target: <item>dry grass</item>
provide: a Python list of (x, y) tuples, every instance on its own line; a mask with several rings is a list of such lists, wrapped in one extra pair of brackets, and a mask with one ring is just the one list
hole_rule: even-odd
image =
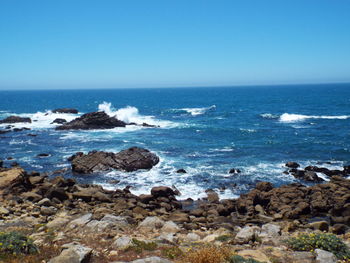
[(233, 254), (231, 249), (227, 247), (206, 246), (206, 247), (191, 249), (186, 254), (181, 260), (182, 263), (222, 263), (228, 260), (229, 258)]

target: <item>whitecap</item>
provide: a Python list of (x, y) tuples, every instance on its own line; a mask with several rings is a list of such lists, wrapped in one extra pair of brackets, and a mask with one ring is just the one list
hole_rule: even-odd
[(173, 122), (169, 121), (155, 119), (155, 118), (156, 117), (152, 116), (141, 115), (136, 107), (128, 106), (123, 108), (117, 109), (114, 108), (111, 103), (108, 102), (104, 102), (98, 105), (98, 111), (103, 111), (111, 117), (115, 117), (118, 119), (127, 123), (135, 123), (141, 125), (144, 123), (146, 123), (150, 125), (154, 125), (159, 126), (162, 128), (171, 128), (177, 126), (177, 124)]
[(265, 114), (260, 114), (261, 117), (267, 119), (276, 119), (280, 117), (277, 115), (272, 114), (268, 113), (263, 113)]
[(258, 131), (254, 129), (243, 128), (239, 128), (240, 131), (248, 133), (254, 133)]
[(207, 113), (205, 112), (211, 111), (216, 109), (216, 105), (213, 105), (208, 107), (194, 108), (187, 108), (175, 109), (172, 111), (178, 111), (182, 112), (183, 111), (192, 115), (193, 116), (201, 115)]
[(294, 122), (303, 121), (307, 119), (337, 119), (342, 120), (350, 118), (350, 115), (340, 115), (336, 116), (320, 115), (311, 115), (293, 114), (285, 113), (280, 116), (279, 121), (282, 122), (288, 123), (289, 122)]

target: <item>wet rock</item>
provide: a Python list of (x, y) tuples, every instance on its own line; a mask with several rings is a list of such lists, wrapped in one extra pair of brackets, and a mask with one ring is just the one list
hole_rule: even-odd
[(56, 127), (56, 130), (69, 130), (73, 129), (75, 130), (80, 129), (84, 130), (99, 129), (110, 129), (118, 127), (125, 127), (126, 123), (108, 115), (104, 112), (92, 112), (83, 115), (69, 122), (65, 123), (60, 126)]
[(229, 174), (237, 174), (241, 173), (241, 170), (233, 168), (229, 170)]
[(3, 160), (0, 159), (0, 168), (4, 167), (3, 166)]
[(297, 163), (295, 162), (294, 162), (287, 162), (285, 165), (286, 167), (291, 168), (297, 168), (301, 166)]
[(73, 172), (78, 173), (87, 174), (102, 171), (107, 171), (111, 169), (123, 170), (128, 172), (135, 171), (141, 169), (150, 169), (159, 162), (159, 157), (149, 151), (149, 150), (137, 147), (133, 147), (128, 149), (115, 154), (115, 153), (104, 152), (94, 151), (87, 153), (89, 154), (78, 153), (70, 158), (72, 164), (72, 168)]
[(204, 192), (206, 192), (208, 201), (212, 203), (218, 203), (219, 201), (219, 197), (217, 193), (213, 190), (211, 189), (209, 189)]
[(51, 155), (47, 153), (41, 153), (36, 156), (38, 157), (48, 157)]
[(175, 172), (178, 173), (183, 173), (181, 174), (187, 173), (186, 170), (181, 168), (182, 169), (179, 169)]
[(273, 189), (273, 185), (269, 182), (259, 182), (258, 184), (257, 182), (256, 189), (263, 192), (267, 192)]
[(50, 123), (53, 124), (63, 124), (67, 122), (65, 119), (60, 118), (56, 118), (53, 122)]
[(0, 120), (0, 123), (30, 123), (32, 122), (30, 118), (28, 118), (24, 117), (24, 118), (17, 116), (10, 116), (2, 120)]
[(73, 108), (60, 108), (52, 110), (53, 113), (66, 113), (77, 114), (78, 112), (78, 110)]
[(151, 195), (156, 198), (161, 197), (165, 197), (174, 196), (175, 194), (174, 190), (169, 187), (164, 186), (161, 186), (157, 187), (153, 187), (151, 190)]

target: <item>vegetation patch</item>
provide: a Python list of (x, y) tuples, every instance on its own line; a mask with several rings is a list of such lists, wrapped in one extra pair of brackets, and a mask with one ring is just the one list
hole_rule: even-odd
[(286, 242), (291, 249), (298, 251), (308, 251), (312, 252), (316, 249), (320, 249), (328, 251), (332, 253), (339, 259), (343, 259), (345, 260), (350, 259), (350, 250), (348, 246), (339, 238), (333, 234), (325, 233), (303, 233), (296, 237), (289, 238)]
[(127, 251), (128, 250), (133, 250), (136, 252), (141, 253), (145, 250), (149, 251), (153, 251), (153, 250), (157, 249), (158, 246), (156, 242), (147, 242), (139, 240), (135, 238), (133, 238), (132, 241), (132, 245), (128, 247)]
[(229, 260), (229, 263), (266, 263), (264, 262), (258, 261), (254, 259), (249, 258), (245, 258), (241, 256), (237, 255), (232, 256)]
[(14, 255), (29, 254), (33, 254), (38, 252), (38, 248), (34, 245), (32, 240), (26, 236), (17, 232), (0, 232), (0, 255), (3, 256), (10, 255), (8, 254)]
[(175, 259), (180, 257), (184, 255), (183, 251), (180, 248), (176, 247), (167, 247), (162, 250), (162, 254), (163, 256), (168, 258), (171, 259)]
[(227, 262), (232, 254), (230, 249), (226, 247), (207, 246), (205, 247), (194, 249), (189, 249), (188, 253), (182, 258), (182, 262), (197, 263), (218, 263)]

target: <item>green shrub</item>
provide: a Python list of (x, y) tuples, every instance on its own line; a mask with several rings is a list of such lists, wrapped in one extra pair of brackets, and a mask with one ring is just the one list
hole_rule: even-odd
[(33, 244), (32, 240), (24, 235), (17, 232), (0, 232), (0, 252), (2, 255), (11, 254), (15, 255), (24, 254), (32, 254), (38, 252), (38, 251), (37, 247)]
[(169, 247), (162, 250), (162, 255), (170, 259), (175, 259), (182, 256), (184, 254), (182, 250), (180, 248), (176, 247)]
[(143, 252), (145, 250), (151, 251), (156, 249), (157, 247), (157, 243), (153, 242), (147, 242), (139, 240), (135, 238), (132, 239), (132, 245), (127, 248), (135, 251), (139, 253)]
[(214, 239), (217, 241), (223, 242), (226, 242), (232, 239), (233, 238), (232, 235), (221, 235), (217, 237)]
[(344, 242), (339, 238), (333, 234), (325, 233), (303, 233), (296, 237), (290, 238), (286, 241), (290, 248), (297, 251), (309, 251), (313, 252), (316, 249), (320, 249), (328, 251), (332, 253), (339, 259), (350, 259), (350, 250)]
[(249, 258), (249, 259), (243, 257), (238, 255), (236, 255), (232, 256), (229, 260), (229, 263), (263, 263), (265, 262), (261, 262), (254, 259)]

